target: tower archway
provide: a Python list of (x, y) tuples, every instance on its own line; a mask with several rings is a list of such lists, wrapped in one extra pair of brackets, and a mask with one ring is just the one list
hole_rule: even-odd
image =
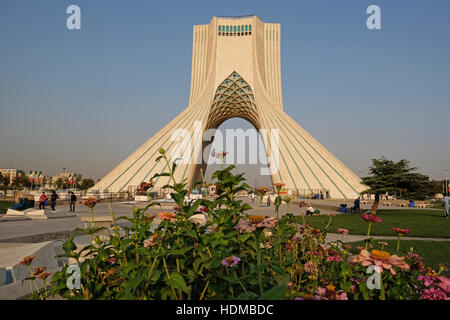
[(217, 88), (214, 95), (213, 101), (206, 126), (206, 129), (217, 128), (225, 121), (235, 117), (244, 119), (248, 121), (258, 130), (261, 128), (259, 117), (253, 91), (249, 84), (234, 70)]

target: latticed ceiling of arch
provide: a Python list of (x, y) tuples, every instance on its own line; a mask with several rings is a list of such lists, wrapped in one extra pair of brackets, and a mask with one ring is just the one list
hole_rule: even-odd
[(235, 117), (242, 118), (248, 121), (257, 128), (260, 128), (259, 120), (252, 89), (249, 85), (237, 72), (233, 72), (219, 85), (216, 91), (210, 113), (207, 128), (217, 128), (220, 124), (229, 119)]

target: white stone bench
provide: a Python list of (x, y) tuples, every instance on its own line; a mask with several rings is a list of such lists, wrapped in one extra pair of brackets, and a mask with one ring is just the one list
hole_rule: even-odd
[[(93, 228), (105, 228), (108, 230), (102, 230), (98, 232), (98, 234), (105, 235), (109, 235), (109, 230), (113, 221), (111, 216), (97, 216), (99, 217), (94, 217), (93, 222)], [(81, 217), (81, 221), (84, 222), (84, 227), (85, 229), (89, 229), (91, 225), (92, 221), (91, 217)]]

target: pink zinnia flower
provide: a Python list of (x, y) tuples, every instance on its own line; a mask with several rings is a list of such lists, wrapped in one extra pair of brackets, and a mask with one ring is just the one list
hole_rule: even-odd
[(331, 261), (337, 262), (341, 262), (344, 260), (339, 256), (328, 256), (327, 259), (327, 261), (333, 262)]
[(225, 258), (221, 261), (221, 264), (226, 267), (233, 267), (238, 264), (238, 263), (241, 259), (238, 257), (234, 256), (230, 256)]
[(307, 262), (304, 266), (304, 270), (308, 273), (314, 273), (315, 271), (315, 266), (313, 262), (311, 261)]
[(242, 219), (241, 218), (235, 228), (237, 230), (241, 233), (250, 233), (254, 231), (258, 228), (274, 228), (277, 224), (278, 220), (274, 217), (264, 218), (264, 216), (260, 215), (259, 215), (248, 216), (250, 217), (246, 220)]
[(407, 234), (409, 233), (409, 229), (405, 229), (393, 227), (392, 230), (399, 234)]
[(229, 153), (227, 152), (220, 152), (216, 153), (213, 153), (212, 156), (215, 157), (223, 157), (227, 155)]
[(398, 267), (403, 270), (409, 270), (410, 266), (404, 261), (406, 257), (400, 257), (396, 255), (391, 256), (388, 252), (379, 250), (374, 250), (370, 252), (364, 249), (359, 254), (352, 257), (352, 263), (359, 263), (363, 266), (367, 266), (372, 265), (378, 266), (390, 271), (393, 276), (397, 273), (393, 268), (394, 266)]
[(338, 227), (337, 232), (341, 234), (346, 235), (350, 232), (349, 231), (348, 229), (341, 228), (339, 228)]
[(379, 217), (375, 215), (371, 214), (363, 214), (362, 213), (361, 218), (367, 222), (374, 222), (378, 223), (382, 222), (382, 219)]

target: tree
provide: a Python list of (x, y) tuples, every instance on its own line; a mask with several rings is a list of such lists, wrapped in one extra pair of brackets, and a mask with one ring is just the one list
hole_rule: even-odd
[(6, 175), (1, 175), (1, 179), (0, 184), (7, 186), (10, 185), (10, 175), (8, 174), (4, 174)]
[(92, 187), (95, 183), (93, 179), (83, 179), (79, 185), (79, 188), (82, 190), (86, 190)]
[(64, 185), (64, 183), (62, 179), (60, 178), (58, 178), (54, 184), (58, 189), (62, 189), (62, 188)]
[(377, 159), (372, 159), (372, 166), (368, 169), (370, 169), (371, 176), (365, 177), (362, 178), (362, 182), (369, 188), (361, 193), (364, 194), (375, 194), (375, 200), (371, 210), (371, 214), (376, 214), (379, 204), (380, 196), (381, 194), (397, 192), (402, 193), (410, 200), (419, 199), (425, 196), (427, 188), (429, 189), (430, 180), (427, 176), (414, 172), (417, 168), (410, 167), (408, 160), (403, 159), (397, 162), (383, 158)]
[(28, 178), (25, 175), (21, 174), (22, 175), (18, 175), (17, 179), (16, 177), (16, 182), (18, 186), (23, 187), (27, 187), (27, 188), (31, 187), (31, 183), (30, 183)]

